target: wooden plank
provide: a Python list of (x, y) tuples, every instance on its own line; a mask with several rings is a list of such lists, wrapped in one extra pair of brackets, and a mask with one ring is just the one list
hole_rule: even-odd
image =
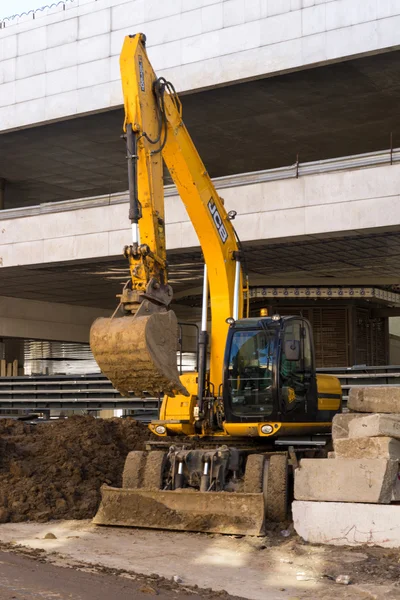
[(1, 377), (5, 377), (6, 375), (6, 360), (2, 359), (0, 362), (0, 375)]
[(15, 359), (12, 364), (12, 376), (18, 376), (18, 359)]
[(7, 369), (6, 373), (7, 377), (11, 377), (12, 375), (12, 363), (7, 363)]

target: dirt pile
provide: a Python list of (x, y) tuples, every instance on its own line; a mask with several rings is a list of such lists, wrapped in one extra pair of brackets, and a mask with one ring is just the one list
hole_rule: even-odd
[(13, 420), (0, 420), (0, 522), (16, 522), (29, 520), (42, 521), (53, 519), (81, 519), (94, 517), (100, 498), (100, 488), (103, 483), (120, 487), (124, 461), (129, 451), (143, 448), (143, 442), (151, 436), (146, 426), (131, 419), (98, 419), (88, 416), (75, 416), (64, 421), (34, 425)]

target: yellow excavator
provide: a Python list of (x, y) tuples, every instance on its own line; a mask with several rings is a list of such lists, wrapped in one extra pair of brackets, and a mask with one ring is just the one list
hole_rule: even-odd
[[(232, 223), (237, 213), (227, 212), (182, 121), (182, 105), (172, 84), (161, 77), (157, 78), (147, 56), (144, 34), (136, 34), (125, 38), (120, 60), (125, 112), (124, 133), (126, 139), (132, 243), (123, 250), (130, 267), (130, 279), (120, 295), (119, 307), (111, 318), (100, 318), (92, 325), (90, 337), (91, 349), (102, 371), (123, 395), (163, 394), (159, 417), (149, 425), (157, 438), (142, 451), (131, 452), (126, 459), (122, 488), (102, 486), (102, 501), (94, 522), (100, 524), (258, 535), (268, 521), (285, 521), (288, 509), (289, 471), (294, 467), (299, 456), (326, 452), (332, 418), (341, 408), (341, 389), (339, 381), (333, 376), (316, 374), (311, 326), (305, 318), (263, 314), (249, 318), (248, 291), (244, 253)], [(197, 371), (179, 376), (177, 365), (178, 328), (176, 316), (170, 307), (174, 295), (168, 283), (163, 190), (163, 160), (168, 169), (198, 237), (205, 260), (201, 328), (199, 336)], [(208, 335), (208, 295), (211, 308), (211, 331)]]

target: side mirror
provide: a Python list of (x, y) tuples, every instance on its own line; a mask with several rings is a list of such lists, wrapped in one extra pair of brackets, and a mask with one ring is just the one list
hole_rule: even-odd
[(290, 340), (285, 342), (284, 349), (285, 356), (286, 360), (296, 362), (300, 360), (300, 341), (296, 340)]

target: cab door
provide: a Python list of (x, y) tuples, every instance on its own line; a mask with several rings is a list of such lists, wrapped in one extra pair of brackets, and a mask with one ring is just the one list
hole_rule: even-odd
[(317, 414), (317, 397), (316, 378), (314, 362), (314, 355), (311, 332), (311, 326), (307, 320), (297, 317), (285, 320), (281, 341), (279, 365), (279, 401), (281, 412), (291, 420), (307, 421)]

